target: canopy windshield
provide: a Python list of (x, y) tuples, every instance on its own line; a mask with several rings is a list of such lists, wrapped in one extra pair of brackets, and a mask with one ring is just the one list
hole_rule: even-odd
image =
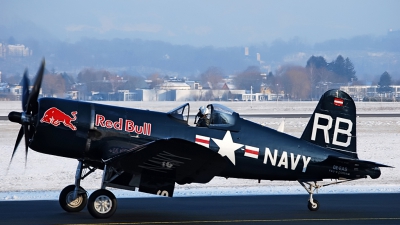
[(218, 104), (211, 104), (207, 106), (210, 110), (211, 111), (210, 122), (210, 128), (228, 130), (238, 131), (240, 128), (238, 122), (239, 115), (231, 109), (225, 106)]

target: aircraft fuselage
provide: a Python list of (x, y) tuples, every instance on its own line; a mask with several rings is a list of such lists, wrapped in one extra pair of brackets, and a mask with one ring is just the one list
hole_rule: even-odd
[[(48, 98), (40, 99), (39, 121), (34, 139), (30, 146), (34, 150), (48, 154), (66, 157), (100, 162), (116, 154), (126, 151), (135, 146), (159, 139), (179, 138), (202, 145), (226, 157), (227, 167), (219, 176), (253, 179), (287, 180), (335, 178), (355, 175), (352, 167), (348, 165), (321, 164), (330, 155), (340, 157), (345, 155), (338, 152), (327, 149), (297, 138), (240, 118), (237, 122), (240, 129), (236, 131), (225, 130), (191, 126), (186, 122), (178, 120), (169, 116), (165, 113), (82, 102)], [(111, 139), (115, 142), (121, 141), (126, 147), (111, 147), (103, 146)]]

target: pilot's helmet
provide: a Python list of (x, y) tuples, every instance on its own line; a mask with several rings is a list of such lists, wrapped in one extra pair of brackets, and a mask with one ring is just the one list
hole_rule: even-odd
[(206, 115), (209, 114), (209, 111), (207, 107), (203, 106), (202, 105), (199, 109), (199, 111), (202, 115)]

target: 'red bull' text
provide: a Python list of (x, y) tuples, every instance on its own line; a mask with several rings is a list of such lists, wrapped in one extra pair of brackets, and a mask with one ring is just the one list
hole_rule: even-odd
[(117, 130), (120, 131), (124, 130), (125, 131), (131, 133), (141, 134), (149, 136), (151, 135), (151, 124), (149, 123), (144, 122), (142, 126), (137, 125), (136, 126), (134, 121), (126, 119), (125, 122), (123, 118), (119, 118), (117, 121), (107, 120), (106, 120), (105, 116), (98, 114), (96, 114), (95, 121), (95, 125), (96, 127), (100, 127)]

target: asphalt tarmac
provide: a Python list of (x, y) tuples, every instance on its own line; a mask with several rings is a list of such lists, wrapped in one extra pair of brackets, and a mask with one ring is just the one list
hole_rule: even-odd
[(316, 212), (309, 211), (307, 207), (308, 195), (281, 195), (247, 196), (188, 197), (169, 198), (165, 197), (145, 198), (125, 198), (118, 199), (118, 207), (116, 212), (110, 219), (94, 219), (86, 209), (78, 213), (68, 213), (63, 211), (57, 201), (0, 201), (0, 224), (119, 224), (243, 224), (322, 224), (326, 225), (333, 224), (400, 224), (400, 193), (390, 194), (322, 194), (313, 196), (320, 202), (320, 209)]

